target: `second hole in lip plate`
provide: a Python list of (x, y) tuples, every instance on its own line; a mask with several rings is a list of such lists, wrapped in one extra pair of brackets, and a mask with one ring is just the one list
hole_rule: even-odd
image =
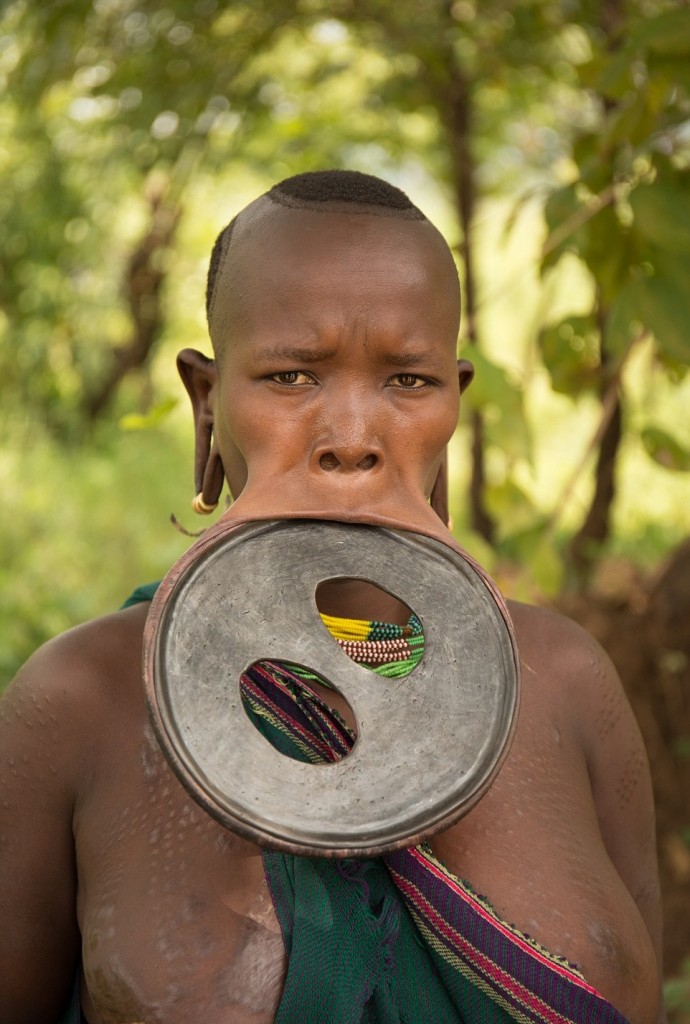
[(356, 720), (351, 707), (342, 694), (307, 667), (277, 659), (263, 659), (250, 664), (240, 678), (240, 692), (244, 710), (253, 725), (278, 752), (295, 760), (317, 764), (336, 763), (348, 756), (357, 738)]

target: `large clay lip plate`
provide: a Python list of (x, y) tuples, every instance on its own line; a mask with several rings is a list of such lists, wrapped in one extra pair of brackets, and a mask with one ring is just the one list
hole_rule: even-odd
[[(222, 536), (187, 564), (153, 615), (144, 666), (147, 698), (158, 741), (176, 773), (195, 800), (224, 825), (261, 845), (294, 853), (325, 856), (371, 856), (413, 844), (459, 819), (487, 790), (508, 750), (518, 703), (518, 663), (514, 641), (504, 613), (480, 573), (453, 548), (420, 534), (374, 526), (327, 521), (292, 519), (245, 524)], [(348, 699), (357, 719), (359, 737), (350, 755), (336, 764), (314, 765), (294, 761), (275, 750), (249, 721), (242, 705), (238, 678), (250, 663), (270, 657), (293, 662), (324, 675)], [(383, 679), (347, 658), (321, 624), (314, 597), (318, 583), (334, 577), (363, 578), (400, 598), (421, 618), (425, 636), (425, 656), (413, 672), (401, 679)]]

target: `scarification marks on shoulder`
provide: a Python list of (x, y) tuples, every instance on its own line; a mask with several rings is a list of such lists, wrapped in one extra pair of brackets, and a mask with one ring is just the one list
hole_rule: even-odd
[(625, 699), (621, 687), (599, 666), (594, 665), (593, 669), (598, 700), (595, 722), (598, 738), (603, 739), (611, 733), (620, 720), (625, 708)]
[(625, 809), (630, 803), (633, 798), (645, 771), (645, 761), (641, 751), (636, 748), (631, 751), (624, 763), (623, 768), (616, 784), (615, 793), (620, 808)]

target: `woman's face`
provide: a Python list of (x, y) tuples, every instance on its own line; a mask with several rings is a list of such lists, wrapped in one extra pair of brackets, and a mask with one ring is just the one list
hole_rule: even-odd
[(301, 495), (307, 506), (346, 512), (404, 505), (411, 496), (429, 497), (446, 443), (456, 426), (460, 386), (471, 379), (469, 364), (457, 364), (455, 354), (459, 308), (457, 279), (448, 249), (428, 223), (359, 213), (330, 213), (270, 208), (248, 215), (218, 286), (227, 331), (211, 396), (215, 434), (233, 495), (256, 489), (281, 501), (281, 494)]

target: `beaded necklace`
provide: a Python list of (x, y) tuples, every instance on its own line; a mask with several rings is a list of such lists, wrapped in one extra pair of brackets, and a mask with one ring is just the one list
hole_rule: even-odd
[(356, 662), (386, 677), (396, 677), (408, 674), (418, 663), (424, 652), (424, 640), (422, 624), (413, 612), (405, 626), (373, 620), (351, 619), (321, 614), (322, 621), (347, 655)]

